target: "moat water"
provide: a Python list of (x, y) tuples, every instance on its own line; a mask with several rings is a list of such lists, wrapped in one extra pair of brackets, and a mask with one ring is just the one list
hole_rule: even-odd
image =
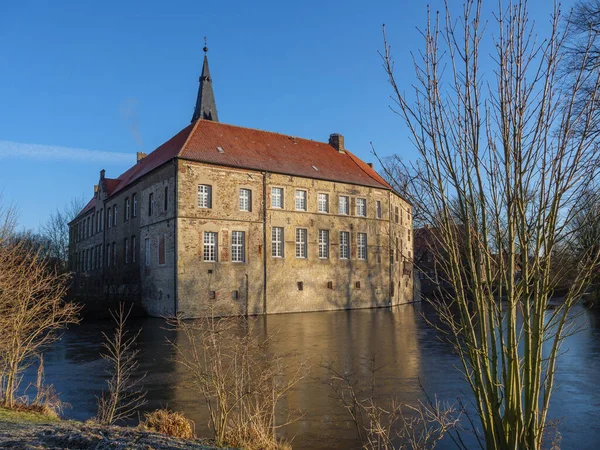
[[(457, 369), (458, 359), (448, 344), (441, 341), (426, 320), (436, 318), (428, 306), (417, 304), (386, 309), (276, 315), (256, 318), (255, 322), (264, 334), (278, 333), (277, 350), (280, 354), (297, 353), (311, 363), (311, 373), (283, 400), (286, 406), (300, 409), (306, 413), (302, 419), (282, 430), (281, 435), (293, 439), (293, 449), (335, 449), (360, 448), (355, 431), (344, 410), (323, 383), (327, 372), (319, 365), (324, 361), (335, 360), (339, 368), (348, 367), (369, 374), (363, 367), (364, 359), (375, 353), (378, 366), (382, 366), (377, 375), (378, 394), (386, 398), (396, 397), (399, 401), (412, 404), (423, 398), (422, 386), (430, 396), (453, 402), (459, 397), (468, 404), (470, 396), (468, 387)], [(600, 442), (600, 312), (578, 308), (574, 319), (582, 330), (566, 339), (559, 365), (550, 416), (550, 420), (559, 420), (558, 428), (562, 436), (562, 449), (597, 449)], [(68, 330), (58, 344), (45, 354), (46, 382), (54, 384), (62, 400), (72, 405), (64, 413), (69, 418), (84, 420), (95, 415), (95, 398), (105, 386), (104, 361), (100, 358), (101, 332), (112, 330), (110, 322), (88, 322)], [(189, 389), (187, 375), (173, 360), (173, 350), (165, 340), (179, 338), (174, 332), (165, 330), (165, 323), (159, 319), (144, 319), (131, 322), (131, 329), (143, 328), (139, 336), (140, 356), (140, 372), (147, 372), (145, 383), (149, 401), (144, 410), (166, 407), (183, 412), (196, 423), (196, 430), (199, 435), (209, 435), (207, 414), (198, 395)], [(451, 441), (446, 438), (438, 448), (455, 448)], [(465, 434), (470, 448), (478, 448), (471, 435)]]

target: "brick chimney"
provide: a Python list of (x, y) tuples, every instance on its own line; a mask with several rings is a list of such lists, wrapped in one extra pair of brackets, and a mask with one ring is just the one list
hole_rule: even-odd
[(105, 169), (102, 169), (100, 172), (100, 180), (104, 180), (105, 176)]
[(329, 140), (329, 145), (330, 145), (335, 148), (338, 152), (343, 154), (345, 153), (344, 142), (344, 136), (338, 133), (334, 133), (330, 135)]
[(137, 152), (137, 161), (138, 163), (147, 156), (146, 153), (142, 152)]
[(368, 162), (367, 165), (371, 168), (373, 168), (373, 163), (372, 162)]
[(94, 196), (96, 196), (98, 192), (98, 185), (94, 185)]

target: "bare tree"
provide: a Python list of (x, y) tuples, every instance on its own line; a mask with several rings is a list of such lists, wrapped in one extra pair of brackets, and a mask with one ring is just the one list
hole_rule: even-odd
[[(493, 57), (480, 51), (484, 38), (481, 0), (467, 0), (460, 18), (453, 18), (446, 3), (445, 14), (430, 16), (423, 34), (425, 49), (414, 58), (416, 82), (408, 95), (395, 83), (394, 66), (384, 29), (385, 49), (381, 56), (392, 87), (396, 110), (404, 120), (421, 158), (412, 167), (411, 181), (427, 206), (424, 220), (436, 230), (436, 246), (444, 255), (440, 262), (452, 288), (446, 300), (434, 303), (444, 326), (439, 329), (455, 347), (475, 400), (487, 449), (541, 448), (561, 344), (569, 330), (569, 311), (582, 295), (599, 260), (598, 249), (586, 252), (575, 262), (576, 274), (558, 307), (547, 312), (549, 301), (564, 275), (553, 270), (553, 261), (559, 260), (574, 238), (569, 227), (580, 206), (576, 200), (597, 175), (600, 154), (594, 146), (594, 109), (598, 101), (600, 73), (585, 70), (595, 31), (591, 31), (580, 63), (570, 69), (574, 81), (567, 90), (560, 83), (561, 59), (567, 31), (557, 6), (552, 13), (550, 34), (539, 40), (533, 30), (526, 1), (514, 1), (494, 13)], [(484, 74), (483, 67), (493, 67), (493, 73)], [(453, 201), (458, 208), (459, 225)]]
[(109, 425), (131, 418), (139, 408), (146, 404), (146, 392), (141, 387), (146, 374), (136, 377), (136, 372), (139, 366), (138, 359), (139, 351), (136, 347), (137, 339), (141, 330), (131, 335), (125, 327), (131, 311), (131, 306), (128, 311), (121, 302), (118, 312), (111, 311), (111, 315), (116, 325), (112, 337), (102, 333), (105, 340), (103, 344), (104, 350), (102, 357), (110, 364), (107, 372), (110, 376), (107, 392), (103, 391), (97, 402), (98, 410), (96, 420), (103, 425)]
[(58, 338), (58, 331), (68, 325), (78, 322), (79, 307), (74, 304), (63, 302), (67, 287), (68, 276), (58, 274), (48, 265), (48, 261), (34, 248), (23, 244), (23, 241), (15, 238), (14, 228), (16, 221), (16, 214), (13, 207), (4, 207), (0, 201), (0, 281), (0, 367), (0, 399), (5, 406), (14, 408), (23, 372), (46, 347)]
[[(329, 387), (334, 398), (338, 400), (348, 413), (355, 427), (363, 449), (368, 450), (420, 450), (433, 449), (448, 432), (457, 428), (462, 414), (454, 406), (437, 401), (425, 402), (420, 401), (415, 405), (402, 404), (395, 398), (383, 398), (376, 393), (376, 373), (379, 369), (376, 365), (375, 354), (369, 358), (365, 358), (363, 364), (369, 373), (369, 377), (362, 377), (349, 370), (339, 370), (332, 361), (321, 365), (327, 372), (327, 378), (322, 381)], [(459, 448), (467, 448), (459, 441), (455, 440)]]
[(68, 224), (78, 215), (85, 205), (84, 197), (73, 198), (62, 211), (58, 209), (50, 215), (46, 222), (40, 226), (40, 233), (46, 241), (48, 246), (48, 256), (54, 259), (58, 271), (63, 273), (67, 271), (69, 244), (69, 228)]
[(293, 364), (285, 362), (283, 357), (271, 351), (272, 338), (261, 338), (251, 327), (251, 319), (244, 317), (217, 318), (213, 316), (190, 322), (174, 318), (169, 322), (184, 338), (183, 343), (171, 342), (177, 352), (178, 360), (192, 375), (193, 384), (204, 400), (210, 416), (210, 425), (214, 432), (217, 444), (252, 449), (273, 449), (288, 448), (287, 444), (276, 438), (275, 430), (298, 419), (300, 415), (298, 411), (288, 411), (284, 419), (276, 423), (276, 411), (281, 399), (308, 373), (304, 363)]

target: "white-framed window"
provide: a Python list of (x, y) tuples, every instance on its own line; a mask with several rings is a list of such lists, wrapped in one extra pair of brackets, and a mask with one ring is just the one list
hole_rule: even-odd
[(124, 260), (125, 264), (128, 264), (129, 262), (129, 242), (128, 238), (125, 238), (124, 241)]
[(133, 217), (137, 217), (137, 194), (133, 194), (132, 197), (133, 210), (132, 212)]
[(104, 211), (103, 207), (100, 211), (100, 231), (103, 231), (104, 227)]
[(349, 251), (350, 233), (346, 231), (341, 231), (340, 233), (339, 250), (339, 255), (340, 259), (349, 259)]
[(113, 207), (113, 226), (116, 226), (117, 224), (117, 207), (116, 203)]
[(100, 230), (100, 211), (97, 211), (96, 214), (96, 220), (95, 224), (96, 232), (97, 234)]
[(217, 244), (218, 232), (204, 232), (204, 239), (203, 258), (205, 262), (217, 262)]
[(153, 214), (153, 208), (154, 204), (153, 199), (153, 193), (149, 193), (148, 204), (148, 216), (152, 216)]
[(124, 220), (126, 221), (130, 219), (130, 200), (128, 196), (125, 200), (125, 218)]
[(381, 201), (377, 200), (376, 203), (376, 218), (381, 219), (382, 217), (382, 208)]
[(284, 231), (283, 227), (272, 227), (272, 257), (276, 257), (283, 258), (284, 256)]
[(319, 193), (318, 196), (318, 212), (323, 213), (328, 213), (329, 211), (329, 194), (325, 193)]
[(150, 249), (150, 238), (145, 238), (144, 242), (145, 246), (145, 265), (146, 267), (150, 267), (151, 252)]
[(245, 211), (250, 212), (251, 210), (251, 190), (242, 188), (239, 191), (239, 207), (240, 211)]
[(296, 210), (306, 211), (307, 207), (307, 192), (304, 190), (296, 190), (295, 199), (295, 206)]
[(356, 201), (356, 214), (357, 216), (366, 217), (367, 213), (366, 212), (366, 199), (362, 198), (357, 198)]
[(307, 229), (301, 228), (296, 228), (296, 258), (307, 258)]
[(103, 261), (104, 263), (103, 256), (103, 245), (101, 244), (99, 245), (98, 246), (98, 258), (99, 262), (98, 267), (101, 268), (103, 267)]
[(208, 209), (212, 207), (212, 189), (211, 185), (198, 185), (198, 208)]
[(361, 232), (357, 233), (357, 258), (362, 260), (366, 260), (367, 258), (367, 234), (365, 233), (359, 233)]
[(245, 262), (245, 231), (232, 231), (232, 247), (231, 256), (232, 254), (231, 261), (234, 262)]
[(339, 214), (348, 215), (349, 213), (349, 197), (347, 196), (339, 196)]
[(110, 230), (112, 223), (112, 208), (108, 208), (107, 221), (107, 228), (109, 228)]
[(271, 200), (272, 208), (276, 208), (281, 209), (284, 207), (284, 197), (283, 188), (275, 187), (274, 186), (271, 190)]
[(132, 254), (132, 262), (135, 263), (137, 258), (137, 247), (136, 236), (132, 236), (131, 238)]
[(329, 259), (329, 230), (318, 230), (318, 252), (319, 258), (324, 259)]

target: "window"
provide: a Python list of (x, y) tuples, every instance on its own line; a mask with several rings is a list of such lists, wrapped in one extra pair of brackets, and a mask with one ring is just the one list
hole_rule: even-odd
[(377, 200), (376, 203), (376, 218), (380, 219), (382, 218), (382, 214), (381, 201)]
[(103, 255), (102, 253), (103, 249), (103, 245), (101, 244), (99, 245), (98, 246), (98, 267), (101, 268), (103, 267)]
[(307, 258), (307, 229), (297, 228), (296, 231), (296, 258)]
[(398, 206), (396, 206), (395, 209), (395, 222), (398, 223), (399, 221), (399, 217)]
[(232, 256), (232, 262), (245, 262), (245, 253), (244, 249), (245, 241), (245, 233), (242, 231), (232, 231), (232, 250), (231, 254)]
[(165, 186), (164, 191), (164, 196), (163, 200), (164, 204), (164, 211), (166, 212), (168, 208), (168, 186)]
[(148, 238), (146, 238), (144, 242), (145, 242), (145, 266), (148, 267), (150, 266), (150, 239)]
[(246, 211), (250, 212), (251, 210), (251, 190), (247, 189), (240, 189), (239, 194), (239, 207), (240, 211)]
[[(110, 251), (111, 247), (111, 245), (109, 244), (107, 244), (106, 249), (106, 267), (110, 267), (111, 257)], [(110, 213), (110, 208), (109, 211)]]
[(198, 208), (211, 208), (212, 206), (211, 199), (212, 195), (212, 189), (210, 185), (198, 185)]
[(112, 219), (112, 208), (108, 208), (107, 221), (107, 228), (111, 229)]
[(399, 240), (397, 236), (396, 238), (396, 246), (395, 257), (395, 261), (398, 262), (399, 260), (399, 248), (400, 250)]
[(283, 227), (272, 227), (272, 256), (275, 257), (283, 258), (284, 254), (283, 252), (284, 246), (283, 248), (284, 238), (283, 240), (284, 234)]
[(365, 233), (357, 233), (357, 258), (359, 259), (366, 260), (367, 258), (367, 234)]
[(346, 196), (340, 196), (339, 199), (339, 214), (349, 215), (349, 198)]
[(366, 199), (361, 198), (357, 198), (356, 201), (356, 215), (359, 216), (366, 217)]
[(303, 291), (303, 281), (299, 281), (298, 283), (297, 281), (297, 288), (299, 291)]
[(113, 207), (113, 226), (116, 226), (117, 224), (117, 207), (116, 203)]
[(341, 231), (340, 234), (340, 241), (339, 246), (340, 250), (340, 259), (348, 259), (349, 257), (349, 249), (350, 233), (346, 231)]
[(125, 221), (129, 220), (130, 216), (130, 200), (128, 196), (125, 200), (125, 205), (124, 210), (125, 208), (125, 214), (124, 221)]
[(204, 232), (204, 242), (203, 257), (205, 262), (217, 262), (217, 232)]
[(273, 187), (271, 191), (272, 208), (277, 208), (281, 209), (284, 207), (283, 194), (283, 188)]
[(133, 217), (137, 217), (137, 194), (133, 194), (132, 196), (132, 200), (133, 208), (132, 215)]
[(104, 211), (103, 207), (100, 211), (100, 231), (103, 231), (104, 227)]
[(408, 242), (412, 241), (411, 240), (411, 231), (409, 228), (407, 231), (408, 240), (407, 238)]
[(113, 265), (116, 265), (117, 254), (116, 247), (116, 242), (113, 242), (112, 247), (112, 253)]
[(95, 221), (96, 227), (96, 232), (97, 234), (100, 230), (100, 211), (97, 211), (96, 214), (96, 223)]
[(125, 264), (128, 264), (129, 262), (129, 243), (128, 238), (125, 238), (124, 241), (124, 260)]
[(152, 216), (153, 214), (153, 193), (151, 193), (149, 194), (148, 211), (148, 216)]
[(161, 265), (165, 265), (166, 263), (166, 251), (165, 244), (166, 238), (165, 234), (161, 234), (159, 237), (158, 256), (158, 264)]
[(303, 190), (296, 190), (295, 200), (295, 204), (296, 210), (299, 210), (306, 211), (306, 206), (307, 192)]
[(137, 258), (136, 257), (137, 251), (136, 236), (132, 236), (131, 238), (132, 256), (132, 262), (135, 263)]
[(90, 251), (91, 257), (91, 270), (95, 270), (95, 258), (96, 256), (95, 251), (95, 247), (92, 247)]
[(329, 195), (325, 193), (319, 193), (318, 196), (318, 212), (324, 213), (328, 213), (329, 211)]
[(325, 259), (329, 258), (329, 230), (318, 230), (318, 253), (320, 259)]

